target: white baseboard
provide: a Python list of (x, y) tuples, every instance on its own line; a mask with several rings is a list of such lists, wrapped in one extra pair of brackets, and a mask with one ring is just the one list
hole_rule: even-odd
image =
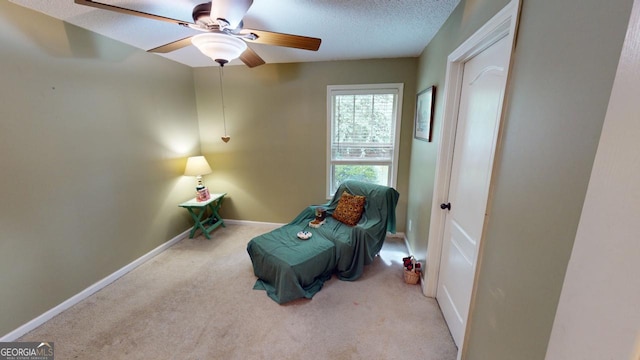
[(397, 238), (404, 239), (406, 244), (406, 237), (404, 233), (403, 232), (399, 232), (393, 233), (387, 232), (386, 236), (392, 238)]
[(405, 233), (399, 233), (401, 234), (404, 241), (406, 247), (409, 253), (410, 254), (414, 253), (413, 252), (407, 237)]
[(79, 293), (16, 329), (0, 338), (0, 342), (10, 342), (33, 330), (52, 318), (95, 293), (144, 263), (161, 253), (182, 239), (187, 237), (191, 229), (190, 228), (135, 260), (108, 276), (88, 287)]
[(228, 219), (224, 219), (224, 223), (226, 224), (243, 225), (266, 225), (281, 226), (285, 225), (284, 223), (280, 223), (262, 222), (258, 221), (240, 220)]

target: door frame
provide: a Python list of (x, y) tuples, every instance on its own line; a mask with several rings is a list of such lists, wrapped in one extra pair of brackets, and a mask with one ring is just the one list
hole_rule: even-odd
[[(440, 204), (446, 202), (448, 196), (458, 115), (458, 110), (462, 88), (462, 78), (465, 62), (486, 49), (505, 36), (509, 38), (513, 48), (515, 48), (515, 36), (521, 0), (513, 0), (492, 18), (448, 56), (444, 89), (443, 112), (443, 122), (438, 135), (440, 140), (437, 154), (435, 180), (434, 186), (426, 260), (426, 270), (423, 291), (425, 296), (432, 297), (436, 296), (445, 224), (445, 213), (440, 208)], [(496, 155), (500, 146), (500, 139), (504, 114), (503, 110), (507, 101), (505, 89), (505, 95), (500, 113), (499, 128), (496, 145)], [(509, 76), (512, 59), (512, 52), (509, 61), (510, 65), (507, 71), (507, 89), (509, 84)], [(494, 183), (492, 174), (490, 189)]]

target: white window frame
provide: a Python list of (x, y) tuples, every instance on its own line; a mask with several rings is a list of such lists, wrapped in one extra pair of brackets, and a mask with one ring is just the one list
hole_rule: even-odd
[[(337, 85), (327, 85), (327, 151), (326, 184), (327, 198), (332, 198), (333, 194), (331, 190), (332, 178), (332, 165), (340, 163), (371, 165), (376, 165), (376, 163), (371, 161), (332, 161), (332, 138), (334, 106), (334, 95), (382, 94), (393, 93), (397, 95), (395, 105), (394, 103), (395, 121), (393, 151), (393, 156), (389, 170), (390, 174), (389, 182), (388, 186), (396, 188), (399, 154), (400, 146), (400, 134), (402, 115), (403, 93), (404, 83), (384, 83), (382, 84)], [(383, 165), (388, 165), (385, 161)]]

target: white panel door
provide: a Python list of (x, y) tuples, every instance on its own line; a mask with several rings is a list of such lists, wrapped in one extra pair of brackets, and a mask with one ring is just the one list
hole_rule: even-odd
[(479, 245), (482, 235), (486, 215), (490, 181), (505, 87), (509, 55), (511, 48), (508, 38), (503, 38), (465, 63), (462, 84), (448, 201), (450, 208), (446, 217), (438, 288), (436, 296), (455, 342), (460, 347), (463, 339), (473, 286)]

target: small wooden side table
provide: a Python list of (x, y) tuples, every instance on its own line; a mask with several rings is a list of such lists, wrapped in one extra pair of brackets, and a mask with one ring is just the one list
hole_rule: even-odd
[[(200, 202), (196, 201), (196, 198), (189, 200), (178, 205), (179, 206), (187, 209), (194, 221), (194, 226), (190, 232), (189, 238), (193, 238), (197, 229), (201, 229), (207, 239), (211, 239), (210, 232), (220, 226), (226, 227), (222, 218), (218, 212), (227, 193), (221, 193), (219, 194), (210, 194), (210, 199)], [(204, 215), (207, 213), (207, 209), (210, 209), (211, 215), (203, 220)]]

